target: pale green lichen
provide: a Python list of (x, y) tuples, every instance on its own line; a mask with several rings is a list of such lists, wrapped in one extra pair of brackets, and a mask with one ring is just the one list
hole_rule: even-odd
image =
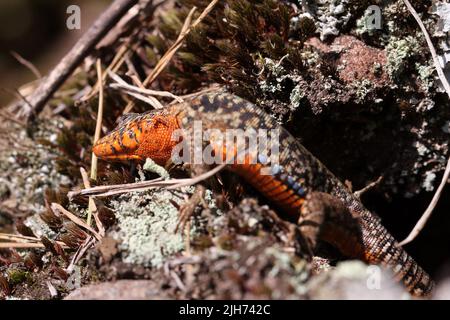
[(41, 237), (44, 236), (48, 238), (53, 239), (55, 238), (57, 234), (49, 228), (49, 226), (42, 220), (38, 214), (35, 214), (30, 216), (25, 219), (24, 224), (30, 228), (37, 237)]
[(166, 169), (163, 167), (155, 163), (152, 159), (148, 158), (147, 158), (144, 165), (143, 164), (143, 169), (147, 171), (152, 172), (157, 174), (164, 179), (168, 179), (170, 176)]
[(308, 6), (312, 14), (315, 18), (318, 31), (320, 34), (320, 39), (324, 40), (331, 36), (335, 36), (339, 35), (341, 28), (346, 26), (350, 19), (352, 15), (352, 10), (349, 10), (350, 0), (318, 0), (313, 3), (309, 3)]
[(429, 90), (433, 87), (434, 81), (434, 79), (433, 74), (435, 69), (433, 65), (429, 64), (430, 65), (424, 65), (417, 63), (416, 64), (416, 69), (418, 72), (419, 78), (421, 81), (421, 87), (425, 92), (429, 92)]
[(425, 177), (425, 178), (422, 183), (422, 186), (425, 190), (426, 191), (430, 192), (434, 190), (434, 183), (436, 179), (436, 174), (433, 172), (426, 172)]
[[(275, 258), (275, 264), (271, 270), (269, 275), (273, 277), (277, 277), (280, 272), (286, 271), (290, 271), (292, 275), (289, 279), (289, 283), (298, 295), (303, 295), (306, 293), (307, 289), (306, 283), (310, 275), (308, 267), (307, 261), (303, 259), (293, 259), (292, 255), (282, 251), (277, 247), (269, 247), (265, 249), (264, 254), (268, 256)], [(281, 297), (273, 296), (273, 300)]]
[(35, 140), (45, 140), (56, 145), (57, 141), (57, 132), (63, 123), (56, 118), (43, 122), (39, 122), (34, 134), (35, 141), (29, 138), (25, 129), (11, 124), (10, 130), (16, 135), (15, 140), (20, 141), (19, 148), (0, 148), (0, 199), (8, 198), (8, 202), (16, 208), (25, 212), (33, 213), (26, 218), (24, 222), (33, 232), (37, 237), (44, 236), (53, 239), (56, 235), (41, 219), (38, 214), (45, 210), (43, 193), (47, 188), (54, 189), (60, 187), (61, 185), (70, 186), (71, 182), (70, 178), (58, 172), (56, 168), (56, 161), (57, 157), (61, 156), (57, 148), (37, 143)]
[(439, 25), (438, 23), (438, 28), (439, 32), (446, 33), (450, 31), (450, 3), (441, 2), (439, 1), (435, 1), (432, 6), (431, 9), (431, 13), (439, 16), (440, 18)]
[(318, 53), (318, 52), (311, 50), (305, 50), (301, 52), (301, 56), (304, 63), (306, 67), (313, 67), (317, 65), (320, 61), (320, 56)]
[[(378, 26), (374, 26), (374, 19), (376, 19), (375, 13), (371, 10), (370, 10), (370, 6), (369, 8), (365, 10), (363, 16), (358, 19), (356, 23), (356, 33), (359, 35), (367, 34), (369, 35), (373, 35), (377, 29)], [(380, 19), (379, 24), (381, 29), (381, 16), (378, 18)]]
[(360, 261), (354, 260), (337, 263), (337, 266), (328, 272), (322, 272), (317, 276), (312, 278), (308, 283), (308, 293), (311, 299), (407, 299), (411, 297), (402, 286), (395, 282), (391, 271), (378, 266), (369, 266)]
[(405, 68), (409, 61), (421, 51), (421, 47), (418, 40), (416, 36), (408, 36), (404, 38), (390, 37), (389, 41), (386, 47), (387, 57), (387, 61), (386, 68), (389, 75), (392, 79), (397, 79)]
[(357, 97), (360, 101), (364, 100), (365, 98), (370, 92), (373, 86), (372, 82), (370, 80), (366, 79), (365, 79), (361, 81), (354, 81), (352, 84), (352, 86)]
[[(184, 187), (181, 191), (175, 190), (154, 190), (143, 193), (133, 193), (120, 196), (119, 198), (111, 201), (111, 206), (115, 214), (119, 231), (113, 232), (112, 236), (116, 239), (120, 241), (119, 249), (121, 250), (124, 262), (128, 263), (139, 264), (146, 266), (158, 266), (162, 265), (167, 257), (183, 250), (184, 248), (184, 240), (181, 232), (174, 233), (179, 219), (179, 208), (174, 205), (181, 206), (185, 203), (185, 199), (192, 194), (194, 187)], [(212, 210), (216, 210), (214, 202), (208, 190), (205, 199)], [(194, 223), (190, 231), (193, 237), (196, 233), (196, 227)]]
[(291, 109), (295, 109), (300, 106), (300, 103), (302, 99), (306, 96), (304, 90), (303, 92), (299, 83), (291, 92), (290, 97), (290, 105)]
[(282, 83), (287, 77), (285, 68), (282, 66), (282, 62), (287, 56), (287, 55), (278, 61), (274, 61), (273, 59), (260, 57), (257, 61), (257, 64), (261, 70), (261, 74), (265, 72), (266, 76), (265, 79), (259, 81), (259, 86), (262, 91), (266, 93), (273, 93), (282, 91), (283, 89)]

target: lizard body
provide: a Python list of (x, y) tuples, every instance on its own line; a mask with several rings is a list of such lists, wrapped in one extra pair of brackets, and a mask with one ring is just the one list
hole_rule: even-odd
[[(372, 264), (380, 264), (390, 267), (396, 276), (413, 295), (425, 296), (431, 293), (434, 284), (429, 276), (402, 248), (397, 246), (397, 242), (383, 226), (379, 218), (366, 209), (361, 203), (332, 173), (287, 131), (279, 126), (273, 118), (255, 105), (225, 91), (219, 91), (196, 96), (184, 102), (171, 105), (164, 109), (145, 113), (128, 115), (115, 130), (98, 141), (93, 148), (94, 153), (100, 158), (107, 160), (125, 160), (144, 161), (149, 158), (162, 165), (170, 160), (172, 151), (179, 141), (170, 138), (175, 129), (183, 129), (192, 131), (195, 121), (201, 120), (204, 129), (216, 129), (223, 131), (230, 129), (246, 129), (250, 128), (272, 130), (279, 129), (279, 163), (271, 167), (270, 174), (262, 174), (261, 170), (265, 165), (258, 155), (251, 154), (245, 155), (245, 161), (240, 163), (231, 162), (229, 168), (241, 176), (263, 195), (293, 219), (298, 219), (302, 232), (316, 232), (320, 238), (334, 245), (346, 256), (358, 258)], [(211, 144), (215, 154), (220, 154), (225, 158), (231, 153), (235, 158), (237, 150), (215, 142), (211, 139)], [(199, 151), (191, 147), (189, 152), (194, 153)], [(325, 208), (323, 203), (331, 204)], [(352, 220), (356, 227), (351, 227)]]

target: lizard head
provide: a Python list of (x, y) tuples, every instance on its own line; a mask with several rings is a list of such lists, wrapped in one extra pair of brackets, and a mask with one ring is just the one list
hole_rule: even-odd
[(119, 125), (110, 133), (97, 141), (93, 147), (93, 152), (98, 158), (109, 161), (127, 161), (144, 162), (146, 158), (150, 158), (160, 165), (165, 165), (170, 158), (172, 150), (179, 141), (173, 141), (172, 137), (173, 131), (179, 128), (177, 118), (166, 111), (162, 110), (156, 110), (141, 114), (134, 113), (123, 116), (119, 121)]

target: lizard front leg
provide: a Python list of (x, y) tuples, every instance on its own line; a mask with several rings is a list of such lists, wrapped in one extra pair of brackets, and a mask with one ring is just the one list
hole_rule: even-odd
[(364, 246), (362, 240), (362, 232), (357, 218), (355, 218), (347, 207), (337, 198), (329, 194), (320, 192), (311, 192), (306, 198), (300, 212), (300, 216), (298, 222), (300, 230), (311, 248), (314, 250), (319, 239), (328, 242), (338, 249), (345, 256), (364, 260)]

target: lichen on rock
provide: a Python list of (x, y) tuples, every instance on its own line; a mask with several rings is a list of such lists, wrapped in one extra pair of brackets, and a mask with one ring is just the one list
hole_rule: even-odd
[[(183, 231), (174, 232), (179, 220), (179, 208), (174, 205), (182, 206), (184, 203), (193, 192), (193, 187), (186, 187), (181, 190), (170, 191), (168, 190), (156, 190), (152, 191), (126, 194), (119, 197), (111, 201), (110, 205), (117, 219), (117, 231), (112, 232), (112, 236), (119, 241), (119, 249), (122, 251), (123, 261), (127, 263), (137, 264), (157, 267), (162, 265), (167, 257), (183, 250), (184, 248)], [(208, 190), (206, 198), (211, 209), (217, 210)], [(194, 238), (196, 232), (196, 224), (192, 223), (191, 233)]]

